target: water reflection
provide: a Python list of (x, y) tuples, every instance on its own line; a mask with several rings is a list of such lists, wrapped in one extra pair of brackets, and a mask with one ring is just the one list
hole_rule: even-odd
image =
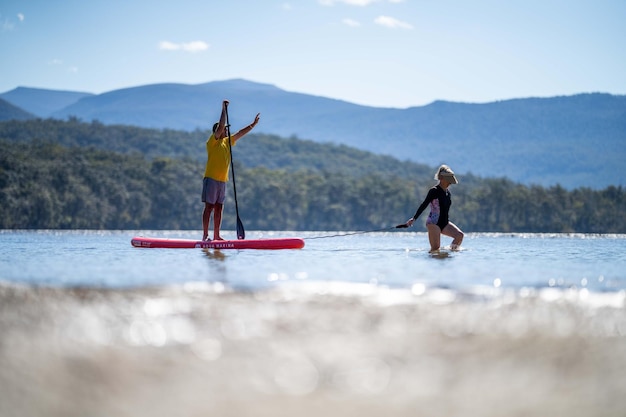
[(221, 250), (217, 249), (202, 248), (202, 250), (206, 257), (212, 260), (224, 261), (226, 258), (226, 256)]
[(225, 262), (227, 258), (227, 255), (219, 249), (202, 248), (203, 255), (208, 259), (210, 268), (207, 281), (212, 282), (218, 282), (226, 284), (228, 282), (227, 275), (227, 270)]

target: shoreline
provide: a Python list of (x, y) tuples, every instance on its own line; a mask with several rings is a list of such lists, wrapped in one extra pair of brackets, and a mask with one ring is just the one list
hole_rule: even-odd
[(303, 416), (456, 415), (484, 417), (510, 415), (621, 416), (626, 406), (626, 318), (623, 301), (612, 306), (578, 302), (582, 294), (549, 298), (550, 293), (528, 294), (524, 297), (446, 297), (444, 289), (417, 288), (409, 296), (388, 291), (373, 292), (365, 286), (355, 293), (345, 292), (342, 286), (310, 288), (284, 286), (255, 292), (234, 292), (220, 284), (191, 284), (183, 286), (124, 289), (64, 288), (31, 287), (0, 282), (0, 416), (99, 416), (246, 415)]

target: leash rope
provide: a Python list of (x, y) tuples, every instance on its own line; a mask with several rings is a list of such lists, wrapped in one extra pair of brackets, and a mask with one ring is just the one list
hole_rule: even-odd
[(354, 235), (370, 233), (386, 231), (392, 230), (398, 228), (406, 228), (406, 225), (400, 223), (400, 225), (379, 229), (364, 231), (351, 232), (324, 236), (318, 236), (308, 237), (302, 238), (306, 240), (319, 239), (341, 237)]

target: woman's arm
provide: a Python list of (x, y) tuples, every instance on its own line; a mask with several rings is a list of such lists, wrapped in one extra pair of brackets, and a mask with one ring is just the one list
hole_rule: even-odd
[(413, 217), (408, 220), (405, 224), (408, 226), (412, 226), (412, 225), (415, 221), (422, 213), (430, 203), (435, 197), (435, 188), (431, 188), (427, 194), (426, 198), (425, 198), (421, 204), (417, 209), (416, 212)]

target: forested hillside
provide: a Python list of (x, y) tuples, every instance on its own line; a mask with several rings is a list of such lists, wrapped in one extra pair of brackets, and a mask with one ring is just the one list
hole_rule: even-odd
[[(192, 132), (186, 137), (179, 132), (141, 129), (128, 127), (106, 127), (98, 124), (54, 121), (58, 136), (55, 142), (50, 136), (51, 127), (36, 134), (25, 129), (14, 129), (12, 136), (4, 123), (0, 136), (0, 228), (125, 229), (200, 229), (202, 205), (200, 201), (201, 180), (203, 169), (205, 132)], [(369, 230), (392, 226), (408, 219), (433, 183), (433, 168), (373, 155), (339, 146), (334, 148), (299, 140), (250, 135), (235, 148), (238, 199), (241, 217), (248, 230)], [(626, 192), (620, 187), (609, 187), (603, 190), (579, 189), (568, 191), (561, 187), (524, 186), (502, 178), (483, 179), (464, 175), (453, 189), (452, 219), (466, 231), (626, 233)], [(234, 229), (234, 199), (229, 195), (224, 218), (224, 229)], [(169, 135), (180, 135), (179, 147), (162, 138)], [(324, 151), (337, 157), (324, 160)], [(248, 165), (244, 160), (245, 154), (253, 162)], [(93, 128), (104, 136), (93, 135)], [(256, 151), (249, 147), (262, 144)], [(186, 151), (185, 142), (194, 152)]]
[[(203, 163), (206, 159), (205, 143), (211, 132), (205, 130), (185, 131), (150, 129), (121, 125), (108, 126), (98, 122), (84, 123), (73, 117), (68, 122), (55, 119), (20, 121), (9, 121), (0, 123), (0, 139), (16, 142), (29, 142), (34, 139), (72, 147), (89, 147), (129, 154), (137, 153), (150, 158), (164, 156), (175, 158), (188, 158)], [(344, 175), (362, 175), (366, 173), (378, 173), (382, 175), (393, 175), (418, 178), (432, 175), (433, 168), (422, 164), (418, 164), (351, 148), (344, 145), (320, 144), (309, 140), (287, 139), (272, 135), (250, 133), (245, 140), (239, 141), (233, 151), (236, 161), (248, 167), (264, 167), (273, 169), (330, 171)]]

